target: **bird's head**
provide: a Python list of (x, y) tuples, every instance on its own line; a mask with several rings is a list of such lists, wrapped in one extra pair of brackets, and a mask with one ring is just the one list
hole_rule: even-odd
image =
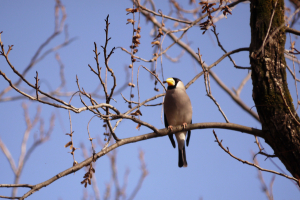
[(171, 78), (166, 79), (166, 81), (164, 81), (168, 84), (168, 88), (167, 88), (168, 90), (177, 88), (181, 88), (185, 89), (184, 85), (180, 79), (173, 77)]

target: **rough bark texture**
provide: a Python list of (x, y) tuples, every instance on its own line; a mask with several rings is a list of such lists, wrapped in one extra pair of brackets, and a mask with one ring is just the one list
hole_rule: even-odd
[[(286, 64), (284, 54), (284, 50), (286, 38), (284, 27), (278, 31), (264, 47), (264, 53), (258, 51), (261, 47), (266, 36), (267, 40), (273, 32), (284, 23), (284, 0), (278, 0), (275, 10), (276, 10), (271, 25), (270, 33), (267, 36), (267, 32), (270, 25), (270, 21), (275, 5), (276, 0), (251, 0), (251, 16), (250, 20), (251, 32), (250, 59), (252, 70), (253, 92), (253, 97), (262, 125), (262, 129), (267, 132), (265, 140), (273, 149), (275, 154), (282, 162), (290, 173), (296, 178), (300, 179), (300, 133), (299, 118), (295, 111), (292, 98), (289, 91), (286, 79)], [(293, 114), (290, 113), (289, 108)], [(285, 99), (287, 103), (283, 100)]]

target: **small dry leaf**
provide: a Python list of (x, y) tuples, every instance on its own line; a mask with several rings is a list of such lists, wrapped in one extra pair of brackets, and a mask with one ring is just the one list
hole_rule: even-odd
[(138, 124), (136, 128), (137, 129), (139, 129), (141, 126), (141, 124)]
[(154, 41), (150, 43), (154, 45), (152, 47), (156, 45), (159, 45), (160, 43), (160, 41)]
[(133, 67), (131, 63), (129, 66), (129, 68), (132, 68)]
[(138, 52), (138, 49), (134, 49), (133, 51), (133, 55), (134, 54)]
[(72, 145), (72, 141), (70, 141), (66, 144), (65, 144), (64, 148), (65, 146), (65, 148), (71, 145)]
[(135, 36), (135, 37), (140, 38), (141, 38), (140, 34), (137, 33)]
[(155, 91), (158, 92), (159, 92), (159, 89), (158, 88), (154, 88)]
[(158, 31), (160, 35), (164, 35), (164, 34), (161, 28), (159, 28)]
[(128, 22), (125, 24), (129, 24), (130, 23), (134, 25), (135, 21), (132, 19), (127, 19)]
[(128, 12), (127, 15), (131, 13), (133, 13), (138, 12), (138, 11), (137, 7), (136, 9), (131, 8), (127, 8), (126, 11)]

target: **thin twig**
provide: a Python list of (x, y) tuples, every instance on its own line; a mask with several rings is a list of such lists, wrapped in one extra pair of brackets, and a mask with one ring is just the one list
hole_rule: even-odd
[[(64, 171), (57, 174), (51, 178), (45, 181), (38, 184), (32, 189), (22, 196), (19, 200), (23, 200), (34, 193), (56, 181), (61, 178), (77, 171), (81, 169), (85, 166), (88, 166), (95, 158), (96, 160), (105, 155), (109, 152), (119, 147), (129, 143), (132, 143), (153, 138), (159, 137), (178, 132), (183, 130), (183, 125), (174, 126), (172, 131), (167, 129), (159, 129), (159, 134), (154, 132), (146, 134), (128, 138), (123, 139), (117, 143), (113, 144), (107, 148), (103, 149), (94, 156), (96, 157), (90, 157), (82, 162), (77, 164), (73, 167), (69, 168)], [(241, 125), (230, 123), (196, 123), (194, 124), (189, 124), (185, 127), (184, 131), (186, 131), (201, 128), (201, 129), (206, 128), (220, 128), (234, 130), (239, 131), (253, 135), (256, 135), (260, 137), (264, 137), (264, 132), (260, 130), (254, 128), (246, 127)], [(296, 178), (292, 178), (293, 180)]]
[(264, 55), (264, 48), (266, 40), (268, 37), (270, 29), (272, 25), (272, 21), (275, 13), (278, 0), (276, 0), (273, 10), (270, 20), (269, 25), (266, 36), (265, 37), (263, 41), (262, 48), (262, 55)]
[(199, 62), (203, 70), (204, 76), (205, 87), (206, 89), (207, 95), (210, 99), (214, 100), (213, 101), (216, 105), (224, 118), (227, 123), (229, 123), (229, 121), (225, 114), (218, 103), (217, 102), (213, 96), (211, 92), (210, 83), (209, 74), (207, 70), (206, 68), (205, 70), (203, 63), (204, 65), (203, 59), (202, 61), (202, 57), (200, 53), (200, 49), (198, 47), (198, 50)]
[(293, 177), (291, 177), (285, 174), (281, 173), (275, 171), (262, 168), (259, 166), (253, 163), (251, 163), (247, 161), (241, 159), (235, 156), (230, 152), (228, 146), (227, 149), (222, 145), (222, 139), (220, 142), (219, 140), (214, 130), (213, 129), (213, 133), (216, 139), (216, 141), (221, 148), (228, 154), (235, 159), (243, 163), (243, 164), (247, 164), (251, 166), (253, 166), (262, 171), (264, 171), (279, 175), (284, 177), (295, 181), (298, 182), (298, 179), (297, 179)]

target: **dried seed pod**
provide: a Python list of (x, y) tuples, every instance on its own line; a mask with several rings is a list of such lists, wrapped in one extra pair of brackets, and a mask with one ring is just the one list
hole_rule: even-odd
[(131, 83), (128, 83), (128, 86), (135, 87), (135, 84)]
[(138, 9), (136, 7), (135, 9), (131, 8), (127, 8), (126, 11), (129, 12), (125, 15), (129, 15), (127, 14), (138, 12)]
[(135, 21), (132, 19), (127, 19), (127, 23), (125, 24), (129, 24), (130, 23), (134, 25)]
[(137, 38), (141, 38), (140, 34), (137, 33), (135, 36)]
[(72, 141), (70, 141), (66, 144), (65, 144), (64, 148), (65, 146), (65, 148), (71, 145), (72, 145)]
[(160, 43), (160, 41), (154, 41), (150, 43), (154, 45), (152, 47), (156, 45), (159, 45)]
[(136, 128), (137, 129), (139, 129), (141, 126), (141, 124), (138, 124)]

